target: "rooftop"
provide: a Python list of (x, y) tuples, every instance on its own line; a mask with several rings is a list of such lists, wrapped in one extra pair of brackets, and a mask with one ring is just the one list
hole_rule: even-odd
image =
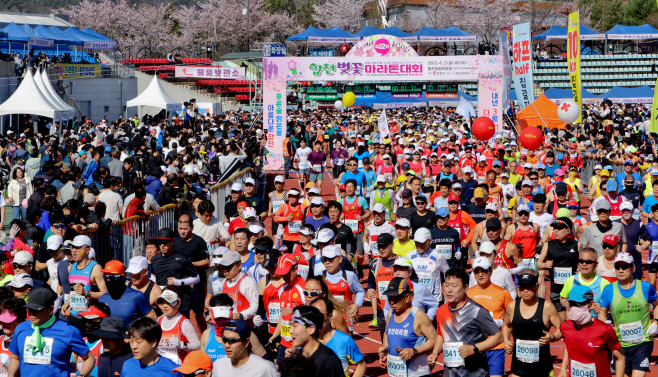
[(23, 24), (36, 25), (64, 27), (70, 27), (75, 25), (53, 14), (31, 14), (7, 12), (0, 12), (0, 28), (4, 27), (9, 23), (13, 22), (19, 25)]

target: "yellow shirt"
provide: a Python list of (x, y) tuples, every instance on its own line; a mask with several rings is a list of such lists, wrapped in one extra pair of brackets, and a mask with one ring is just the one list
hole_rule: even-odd
[(406, 243), (405, 244), (401, 244), (399, 240), (395, 238), (393, 245), (393, 253), (401, 256), (406, 257), (406, 254), (411, 251), (416, 249), (415, 243), (412, 239), (408, 239)]

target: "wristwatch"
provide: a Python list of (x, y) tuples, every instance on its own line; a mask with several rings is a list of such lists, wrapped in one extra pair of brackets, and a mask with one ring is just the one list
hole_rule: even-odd
[(414, 357), (418, 355), (418, 350), (416, 348), (412, 348), (412, 349), (414, 356)]
[(474, 348), (473, 349), (474, 354), (480, 353), (479, 352), (479, 347), (478, 349), (477, 345), (473, 345)]

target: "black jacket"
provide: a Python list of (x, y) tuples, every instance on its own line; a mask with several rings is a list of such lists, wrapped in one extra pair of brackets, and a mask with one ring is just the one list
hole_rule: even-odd
[(169, 204), (177, 204), (176, 197), (177, 193), (175, 188), (168, 184), (164, 184), (161, 188), (158, 199), (158, 205), (163, 206)]

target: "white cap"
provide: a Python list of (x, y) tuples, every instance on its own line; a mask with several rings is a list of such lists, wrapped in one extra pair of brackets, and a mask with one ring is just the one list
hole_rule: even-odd
[(449, 154), (445, 157), (449, 160), (452, 160), (454, 158), (453, 154)]
[(364, 142), (359, 142), (358, 141), (357, 146), (365, 146)]
[(211, 307), (213, 318), (230, 318), (233, 316), (231, 315), (232, 307), (230, 306), (222, 306), (218, 307)]
[(386, 158), (390, 159), (391, 158), (389, 154), (384, 154), (383, 157), (383, 159), (388, 159)]
[(90, 248), (88, 255), (88, 257), (89, 259), (96, 258), (96, 253), (94, 248)]
[(85, 245), (91, 247), (92, 243), (91, 239), (87, 236), (83, 235), (77, 235), (73, 240), (71, 244), (74, 247), (81, 247)]
[(242, 184), (238, 183), (233, 183), (231, 187), (231, 191), (243, 191), (243, 187)]
[(244, 184), (250, 184), (255, 185), (255, 180), (253, 178), (249, 177), (245, 179), (244, 180)]
[(467, 166), (463, 168), (462, 171), (464, 174), (469, 173), (471, 173), (472, 175), (473, 171), (472, 168), (469, 166)]
[(243, 209), (242, 214), (243, 218), (258, 218), (258, 216), (255, 209), (252, 207), (247, 207)]
[(330, 229), (324, 228), (326, 229), (321, 229), (318, 233), (316, 239), (318, 243), (324, 243), (329, 242), (334, 239), (335, 235), (333, 231)]
[(249, 231), (254, 234), (257, 234), (265, 230), (265, 228), (259, 224), (255, 223), (256, 224), (250, 225), (248, 227)]
[(127, 273), (134, 274), (140, 273), (140, 272), (148, 268), (148, 260), (146, 257), (142, 256), (137, 256), (130, 259), (128, 267), (126, 270)]
[(382, 213), (386, 211), (385, 206), (381, 203), (377, 203), (373, 206), (372, 210), (373, 212)]
[(8, 287), (21, 288), (25, 286), (26, 285), (33, 287), (34, 285), (33, 279), (28, 274), (24, 273), (19, 273), (14, 276), (10, 283), (7, 284)]
[(285, 183), (285, 178), (282, 176), (276, 176), (274, 180), (274, 182), (276, 182)]
[(487, 270), (491, 268), (491, 264), (488, 258), (484, 257), (477, 257), (474, 262), (473, 265), (473, 270), (474, 270), (479, 267), (480, 268)]
[(423, 227), (416, 230), (414, 237), (414, 242), (417, 242), (422, 243), (427, 241), (428, 240), (432, 239), (431, 233), (428, 229)]
[(320, 195), (320, 192), (318, 188), (317, 187), (313, 187), (308, 190), (309, 195), (310, 194), (313, 194)]
[(479, 156), (479, 161), (485, 161), (487, 160), (486, 156), (482, 155)]
[(494, 244), (492, 242), (488, 241), (485, 241), (481, 243), (478, 253), (482, 253), (491, 254), (495, 252), (496, 248)]
[(15, 263), (22, 266), (26, 265), (29, 263), (33, 263), (34, 260), (32, 254), (27, 251), (23, 250), (17, 252), (14, 256), (12, 263)]
[(56, 251), (60, 248), (63, 243), (63, 239), (61, 236), (57, 235), (53, 235), (48, 238), (47, 243), (47, 250), (51, 250)]
[(504, 176), (509, 178), (509, 172), (505, 171), (502, 171), (500, 175), (502, 177)]
[(598, 164), (596, 166), (595, 164), (594, 170), (602, 170), (602, 165)]
[(402, 266), (410, 268), (413, 268), (413, 265), (411, 261), (405, 257), (400, 257), (396, 259), (394, 263), (394, 266)]
[(628, 201), (624, 201), (620, 206), (620, 210), (630, 210), (632, 211), (634, 209), (632, 203)]
[(623, 252), (617, 254), (614, 260), (614, 263), (621, 262), (629, 264), (634, 264), (634, 260), (632, 256), (628, 253), (627, 252)]
[(380, 182), (385, 183), (386, 181), (386, 177), (383, 175), (378, 175), (376, 179), (377, 184), (378, 183)]
[(318, 196), (311, 199), (311, 205), (320, 205), (324, 206), (325, 204), (324, 200), (319, 196)]
[(527, 168), (532, 169), (532, 164), (530, 163), (525, 163), (524, 165), (523, 163), (523, 168)]
[(410, 222), (408, 219), (404, 218), (401, 218), (396, 221), (395, 225), (398, 226), (410, 228), (411, 227)]
[(498, 204), (495, 202), (490, 202), (486, 204), (486, 206), (485, 210), (489, 210), (498, 211)]
[(524, 203), (522, 203), (517, 206), (517, 213), (523, 211), (530, 212), (530, 209), (528, 205)]
[(314, 235), (315, 233), (308, 227), (302, 227), (300, 230), (300, 234), (307, 235)]
[(524, 181), (523, 179), (522, 186), (533, 186), (533, 184), (531, 180), (527, 179), (525, 179)]
[(179, 297), (176, 292), (175, 292), (171, 290), (165, 289), (161, 294), (156, 300), (157, 304), (157, 300), (161, 298), (168, 302), (169, 304), (174, 305), (180, 300)]
[(409, 148), (405, 148), (403, 152), (405, 154), (411, 154), (411, 150)]
[(331, 259), (342, 255), (340, 246), (338, 245), (330, 245), (325, 247), (324, 247), (321, 254), (322, 257), (330, 258)]
[(295, 189), (292, 189), (288, 191), (288, 196), (293, 195), (293, 196), (297, 196), (301, 194), (300, 193), (299, 190)]

